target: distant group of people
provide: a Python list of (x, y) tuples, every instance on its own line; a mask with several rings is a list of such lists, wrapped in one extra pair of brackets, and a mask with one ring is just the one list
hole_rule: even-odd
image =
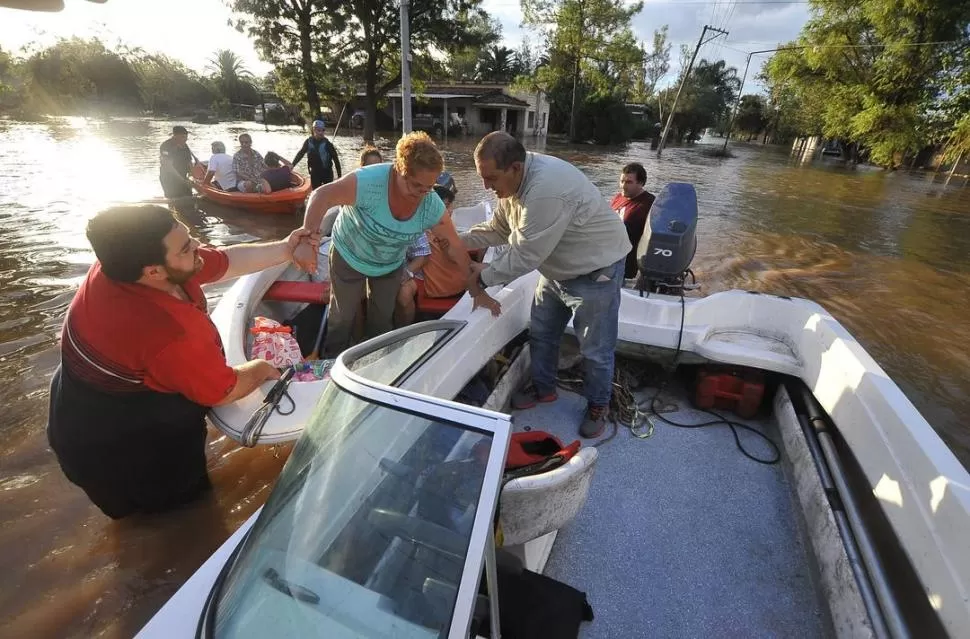
[[(540, 274), (530, 321), (531, 384), (512, 398), (518, 410), (555, 400), (559, 345), (571, 317), (584, 359), (586, 412), (579, 431), (583, 437), (598, 438), (605, 429), (611, 395), (621, 288), (653, 197), (643, 189), (646, 173), (638, 163), (623, 167), (620, 192), (609, 206), (593, 183), (578, 169), (560, 158), (527, 151), (517, 139), (501, 131), (484, 136), (473, 152), (477, 173), (499, 201), (492, 218), (459, 234), (450, 216), (457, 190), (432, 139), (422, 132), (401, 137), (393, 162), (384, 162), (378, 149), (364, 149), (358, 169), (341, 177), (336, 152), (317, 126), (292, 164), (309, 155), (311, 170), (322, 183), (311, 195), (302, 226), (283, 241), (218, 248), (203, 247), (168, 209), (155, 206), (113, 207), (93, 217), (86, 231), (97, 258), (72, 302), (62, 330), (62, 361), (52, 381), (48, 435), (64, 473), (110, 517), (168, 509), (194, 498), (209, 487), (205, 459), (205, 414), (209, 407), (234, 402), (281, 373), (259, 359), (234, 368), (227, 365), (219, 335), (208, 316), (200, 285), (261, 270), (288, 260), (312, 274), (320, 258), (328, 261), (331, 293), (326, 355), (336, 356), (354, 341), (354, 328), (364, 316), (363, 336), (375, 336), (414, 319), (414, 296), (422, 286), (430, 297), (470, 292), (474, 308), (485, 308), (497, 317), (502, 311), (495, 288), (537, 269)], [(241, 139), (241, 150), (231, 160), (237, 183), (266, 179), (256, 152)], [(178, 126), (162, 149), (163, 164), (180, 171), (193, 160)], [(215, 145), (206, 178), (231, 189), (225, 147)], [(468, 252), (501, 245), (506, 249), (490, 263), (477, 262)], [(337, 179), (327, 183), (327, 158), (337, 163)], [(162, 170), (162, 184), (175, 187), (176, 178)], [(329, 250), (321, 256), (322, 236), (330, 236)]]
[[(230, 156), (223, 141), (211, 142), (211, 153), (202, 182), (203, 186), (211, 185), (223, 191), (267, 194), (292, 187), (292, 170), (306, 155), (313, 189), (333, 181), (335, 167), (337, 178), (341, 177), (342, 172), (338, 155), (332, 143), (326, 136), (324, 120), (317, 120), (313, 123), (311, 136), (307, 138), (291, 163), (272, 150), (264, 156), (254, 149), (252, 137), (246, 132), (238, 136), (239, 150)], [(193, 168), (198, 161), (187, 145), (188, 131), (182, 126), (175, 126), (169, 139), (165, 140), (160, 147), (160, 182), (166, 198), (174, 199), (192, 196), (192, 190), (198, 188), (192, 177)]]

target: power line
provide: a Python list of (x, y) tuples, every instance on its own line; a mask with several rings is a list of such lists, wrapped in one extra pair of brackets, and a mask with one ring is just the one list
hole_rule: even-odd
[[(909, 43), (899, 42), (894, 42), (878, 44), (812, 44), (785, 46), (780, 48), (761, 51), (755, 51), (751, 52), (724, 45), (724, 47), (741, 53), (750, 54), (757, 54), (788, 50), (815, 49), (864, 49), (877, 48), (902, 47), (934, 46), (963, 43), (963, 40), (950, 40), (948, 41), (933, 41)], [(745, 42), (752, 44), (772, 44), (769, 42)]]

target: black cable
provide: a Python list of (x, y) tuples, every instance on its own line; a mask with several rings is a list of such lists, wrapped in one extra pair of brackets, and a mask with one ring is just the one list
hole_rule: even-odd
[[(681, 311), (681, 317), (677, 345), (674, 356), (668, 368), (666, 377), (649, 401), (649, 411), (657, 418), (668, 425), (680, 428), (700, 428), (725, 424), (731, 429), (738, 450), (746, 457), (758, 463), (769, 465), (777, 464), (780, 460), (781, 455), (777, 446), (768, 436), (754, 428), (728, 419), (713, 411), (704, 409), (697, 409), (718, 419), (695, 424), (686, 424), (675, 422), (662, 416), (656, 411), (655, 402), (671, 380), (681, 353), (686, 310), (683, 290), (682, 288), (680, 293)], [(770, 459), (760, 458), (749, 453), (744, 447), (739, 437), (738, 428), (746, 430), (762, 438), (774, 451), (774, 457)]]

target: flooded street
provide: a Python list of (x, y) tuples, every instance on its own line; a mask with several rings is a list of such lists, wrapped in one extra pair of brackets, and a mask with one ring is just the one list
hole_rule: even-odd
[[(113, 522), (99, 512), (61, 473), (46, 441), (47, 386), (59, 356), (57, 338), (65, 310), (94, 256), (83, 233), (88, 216), (114, 203), (159, 199), (157, 150), (175, 122), (65, 118), (45, 123), (0, 122), (0, 315), (0, 564), (0, 637), (131, 637), (220, 543), (262, 504), (289, 450), (243, 449), (211, 433), (208, 454), (214, 490), (207, 500), (171, 514)], [(630, 160), (645, 164), (652, 193), (673, 180), (695, 184), (700, 206), (697, 255), (693, 265), (704, 294), (735, 288), (805, 297), (823, 305), (836, 316), (898, 384), (966, 466), (970, 466), (970, 429), (962, 418), (970, 409), (970, 189), (925, 174), (887, 173), (864, 167), (849, 171), (836, 164), (804, 166), (791, 162), (785, 152), (735, 146), (735, 159), (709, 159), (695, 149), (668, 149), (660, 161), (643, 143), (613, 150), (552, 144), (538, 147), (576, 163), (608, 196), (615, 192), (619, 169)], [(248, 214), (203, 205), (205, 211), (185, 218), (202, 240), (218, 245), (282, 237), (298, 223), (295, 217)], [(253, 123), (188, 125), (190, 149), (207, 159), (211, 140), (223, 140), (233, 153), (236, 135), (250, 131), (256, 149), (292, 158), (305, 136), (297, 127), (264, 129)], [(460, 207), (486, 198), (470, 156), (476, 140), (463, 140), (445, 145), (445, 159), (458, 184)], [(345, 171), (355, 166), (362, 140), (342, 135), (335, 140)], [(390, 139), (378, 144), (388, 158), (393, 152)], [(209, 290), (210, 308), (225, 285)]]

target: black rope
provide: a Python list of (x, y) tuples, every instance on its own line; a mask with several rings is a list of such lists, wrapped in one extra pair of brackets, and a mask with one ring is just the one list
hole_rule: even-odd
[[(713, 411), (704, 409), (697, 409), (718, 419), (694, 424), (686, 424), (673, 421), (662, 416), (656, 409), (656, 400), (671, 380), (682, 350), (682, 342), (686, 312), (683, 292), (682, 290), (680, 295), (681, 309), (681, 317), (677, 345), (674, 356), (668, 367), (667, 375), (647, 404), (651, 414), (663, 422), (673, 427), (690, 429), (707, 427), (724, 424), (730, 428), (738, 450), (746, 457), (758, 463), (769, 465), (777, 464), (781, 457), (779, 448), (767, 435), (752, 427), (728, 419)], [(748, 431), (762, 438), (774, 452), (774, 456), (768, 459), (755, 456), (746, 450), (740, 439), (738, 428)]]

